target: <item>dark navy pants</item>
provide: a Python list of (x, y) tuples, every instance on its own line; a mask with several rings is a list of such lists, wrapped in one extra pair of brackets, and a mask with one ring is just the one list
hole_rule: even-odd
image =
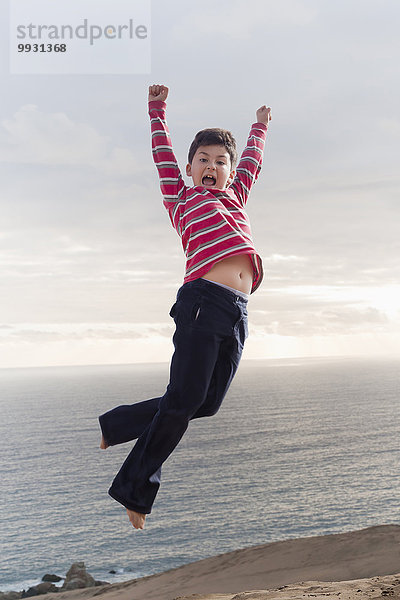
[(247, 300), (231, 291), (201, 278), (185, 284), (179, 289), (176, 302), (170, 312), (177, 326), (172, 340), (175, 348), (170, 367), (170, 380), (164, 396), (129, 405), (120, 406), (100, 416), (99, 420), (104, 438), (110, 446), (136, 439), (136, 443), (114, 480), (109, 490), (110, 495), (127, 508), (145, 514), (150, 512), (160, 484), (161, 466), (175, 448), (185, 432), (191, 419), (214, 415), (218, 410), (238, 367), (248, 330), (247, 319)]

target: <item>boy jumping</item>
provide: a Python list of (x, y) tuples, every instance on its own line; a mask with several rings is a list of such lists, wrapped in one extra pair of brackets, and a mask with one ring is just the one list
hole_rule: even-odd
[(256, 111), (257, 122), (252, 125), (245, 149), (235, 172), (237, 156), (235, 140), (230, 132), (222, 129), (206, 129), (199, 132), (190, 146), (186, 174), (193, 179), (193, 186), (186, 186), (174, 155), (165, 116), (168, 87), (154, 84), (149, 89), (149, 112), (151, 123), (153, 157), (159, 174), (161, 190), (172, 224), (180, 236), (187, 261), (184, 281), (170, 312), (176, 326), (173, 341), (175, 350), (170, 364), (170, 381), (163, 397), (114, 408), (99, 417), (102, 436), (100, 447), (104, 449), (110, 446), (138, 439), (110, 487), (109, 494), (126, 508), (133, 527), (143, 530), (146, 514), (150, 513), (160, 484), (161, 466), (176, 447), (186, 430), (191, 419), (213, 415), (217, 412), (237, 370), (248, 333), (247, 306), (249, 294), (257, 289), (263, 278), (262, 262), (254, 247), (249, 220), (244, 209), (252, 186), (259, 175), (268, 124), (271, 119), (271, 109), (263, 106)]

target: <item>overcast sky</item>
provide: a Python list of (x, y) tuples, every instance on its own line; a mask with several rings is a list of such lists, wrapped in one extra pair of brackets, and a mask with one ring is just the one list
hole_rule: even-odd
[(264, 261), (266, 276), (263, 285), (250, 299), (250, 333), (245, 358), (344, 355), (400, 355), (400, 214), (399, 179), (400, 106), (399, 47), (400, 2), (394, 0), (220, 0), (152, 2), (152, 72), (147, 75), (10, 75), (8, 60), (8, 3), (1, 0), (0, 203), (0, 367), (169, 361), (173, 328), (168, 312), (184, 276), (184, 258), (179, 239), (165, 212), (151, 155), (146, 91), (151, 82), (169, 85), (168, 121), (175, 150), (182, 169), (194, 134), (203, 127), (219, 126), (232, 130), (242, 150), (257, 108), (264, 103), (272, 107), (273, 118), (268, 134), (263, 169), (248, 204), (255, 243)]

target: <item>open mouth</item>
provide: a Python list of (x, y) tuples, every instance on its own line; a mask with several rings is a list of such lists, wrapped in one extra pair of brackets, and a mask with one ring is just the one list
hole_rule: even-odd
[(202, 184), (205, 185), (210, 185), (212, 186), (216, 184), (216, 178), (212, 176), (204, 176), (202, 179)]

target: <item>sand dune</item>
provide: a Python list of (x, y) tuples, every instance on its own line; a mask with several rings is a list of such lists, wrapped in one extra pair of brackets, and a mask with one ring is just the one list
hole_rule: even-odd
[(319, 599), (335, 596), (341, 600), (367, 598), (380, 598), (386, 596), (400, 599), (400, 575), (392, 575), (400, 572), (400, 525), (383, 525), (347, 533), (288, 540), (239, 550), (199, 561), (156, 575), (110, 586), (56, 594), (58, 600), (72, 600), (76, 598), (88, 598), (101, 595), (104, 600), (224, 600), (285, 600), (310, 598)]
[(237, 594), (217, 594), (180, 596), (174, 600), (304, 600), (308, 598), (315, 600), (326, 600), (330, 597), (335, 597), (341, 600), (359, 600), (383, 598), (389, 597), (392, 600), (396, 600), (400, 598), (400, 575), (395, 576), (377, 577), (366, 579), (360, 579), (342, 582), (334, 582), (324, 583), (311, 581), (280, 587), (276, 589), (267, 591), (250, 591)]

